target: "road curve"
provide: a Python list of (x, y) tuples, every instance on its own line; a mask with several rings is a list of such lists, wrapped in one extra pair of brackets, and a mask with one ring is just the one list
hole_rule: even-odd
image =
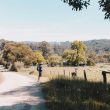
[(0, 73), (1, 74), (3, 75), (4, 79), (2, 83), (0, 85), (0, 110), (46, 110), (45, 101), (43, 98), (43, 97), (40, 85), (41, 84), (37, 83), (36, 79), (28, 76), (24, 76), (19, 74), (17, 74), (14, 72), (2, 72), (4, 73)]

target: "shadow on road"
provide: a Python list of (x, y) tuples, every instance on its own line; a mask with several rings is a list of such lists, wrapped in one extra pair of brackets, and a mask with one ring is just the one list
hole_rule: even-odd
[(42, 91), (40, 85), (36, 83), (37, 84), (31, 84), (30, 86), (26, 86), (10, 91), (0, 94), (0, 110), (47, 110), (46, 108), (45, 101), (43, 97)]

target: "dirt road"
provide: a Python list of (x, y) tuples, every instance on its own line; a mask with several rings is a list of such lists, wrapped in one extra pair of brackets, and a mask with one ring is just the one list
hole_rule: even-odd
[(0, 110), (46, 110), (45, 101), (43, 98), (43, 97), (40, 85), (35, 78), (34, 78), (27, 76), (23, 76), (19, 74), (17, 74), (13, 72), (3, 72), (5, 73), (0, 73), (1, 74), (3, 75), (4, 79), (2, 83), (1, 85), (0, 83)]

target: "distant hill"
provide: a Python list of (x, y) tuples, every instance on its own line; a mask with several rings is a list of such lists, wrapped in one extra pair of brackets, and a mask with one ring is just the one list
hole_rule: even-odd
[(102, 39), (100, 40), (92, 40), (86, 41), (84, 42), (90, 50), (92, 50), (98, 53), (103, 52), (110, 52), (110, 40), (108, 39)]
[[(99, 54), (100, 53), (106, 52), (110, 52), (110, 39), (102, 39), (98, 40), (91, 40), (85, 41), (83, 42), (87, 45), (88, 49), (94, 51)], [(65, 49), (70, 49), (71, 47), (71, 42), (67, 41), (63, 42), (50, 42), (48, 43), (52, 46), (54, 53), (61, 55), (62, 55), (62, 54)], [(25, 41), (24, 42), (20, 42), (20, 43), (24, 43), (28, 45), (34, 50), (38, 50), (39, 48), (39, 43), (41, 43), (36, 41), (36, 42), (27, 41), (29, 42)], [(3, 39), (1, 39), (0, 42), (0, 50), (2, 50), (4, 43), (9, 42), (11, 41), (7, 41)]]

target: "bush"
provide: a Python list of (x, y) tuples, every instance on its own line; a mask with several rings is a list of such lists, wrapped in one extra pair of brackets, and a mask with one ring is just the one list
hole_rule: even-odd
[(17, 72), (17, 69), (13, 63), (10, 68), (10, 71), (14, 71)]
[(39, 51), (35, 51), (34, 53), (36, 57), (36, 59), (34, 63), (37, 64), (37, 63), (41, 63), (45, 64), (46, 62), (46, 61), (42, 55), (43, 54)]
[(95, 66), (95, 64), (94, 60), (93, 60), (89, 58), (88, 60), (87, 58), (87, 65), (90, 66)]
[(5, 59), (1, 58), (0, 59), (0, 65), (5, 65), (6, 67), (7, 62), (3, 60)]
[(14, 63), (15, 67), (17, 70), (18, 71), (22, 68), (24, 67), (24, 63), (22, 62), (17, 61), (17, 62)]
[(60, 56), (56, 54), (52, 54), (54, 55), (49, 56), (48, 60), (48, 64), (52, 67), (59, 65), (61, 65), (62, 61), (62, 60), (61, 56)]
[(8, 64), (9, 62), (13, 64), (14, 67), (14, 63), (18, 61), (22, 62), (26, 65), (31, 65), (33, 61), (35, 61), (36, 58), (31, 48), (24, 44), (16, 43), (9, 43), (5, 44), (2, 57)]

